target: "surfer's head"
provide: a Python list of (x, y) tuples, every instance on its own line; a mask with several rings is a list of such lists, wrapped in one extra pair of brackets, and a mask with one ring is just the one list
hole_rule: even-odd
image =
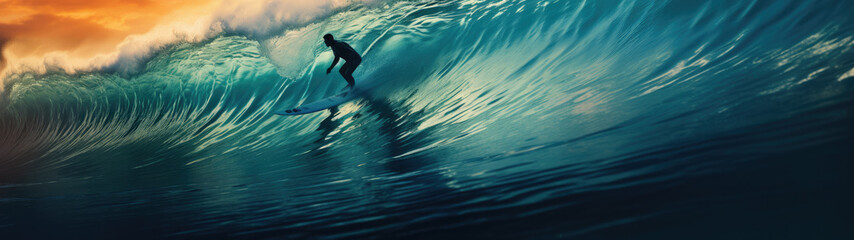
[(324, 35), (323, 38), (326, 46), (331, 46), (331, 45), (334, 41), (334, 39), (332, 35), (327, 33), (327, 34)]

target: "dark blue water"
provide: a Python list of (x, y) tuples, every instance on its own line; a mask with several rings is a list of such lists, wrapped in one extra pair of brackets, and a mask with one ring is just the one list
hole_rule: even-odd
[[(851, 239), (854, 161), (854, 3), (847, 1), (617, 1), (420, 1), (347, 8), (330, 16), (262, 38), (229, 32), (200, 43), (180, 43), (157, 53), (139, 73), (129, 75), (114, 72), (23, 74), (7, 76), (0, 105), (0, 226), (3, 239), (227, 238), (248, 239), (416, 238), (421, 239), (570, 239)], [(276, 116), (271, 112), (330, 96), (347, 84), (338, 76), (324, 74), (332, 54), (322, 45), (320, 35), (331, 31), (366, 56), (354, 75), (358, 79), (376, 79), (384, 83), (365, 97), (330, 111), (293, 117)]]

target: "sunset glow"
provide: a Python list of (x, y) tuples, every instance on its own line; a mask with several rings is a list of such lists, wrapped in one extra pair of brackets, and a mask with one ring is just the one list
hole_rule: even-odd
[(134, 0), (130, 1), (102, 0), (0, 0), (0, 38), (4, 43), (2, 47), (5, 56), (17, 58), (37, 57), (52, 52), (63, 51), (75, 58), (87, 58), (99, 54), (104, 54), (114, 51), (117, 45), (129, 35), (145, 33), (158, 25), (163, 25), (181, 21), (190, 21), (210, 14), (214, 5), (214, 0), (195, 0), (181, 1), (159, 0)]

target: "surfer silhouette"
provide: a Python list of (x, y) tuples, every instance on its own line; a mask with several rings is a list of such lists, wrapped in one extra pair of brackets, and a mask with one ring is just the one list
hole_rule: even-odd
[(325, 45), (331, 48), (335, 56), (335, 57), (331, 65), (325, 73), (329, 74), (339, 61), (340, 57), (346, 61), (343, 66), (339, 70), (339, 72), (348, 83), (348, 87), (353, 88), (355, 84), (355, 81), (352, 74), (362, 61), (361, 56), (348, 44), (344, 42), (335, 40), (331, 34), (325, 34), (323, 37)]

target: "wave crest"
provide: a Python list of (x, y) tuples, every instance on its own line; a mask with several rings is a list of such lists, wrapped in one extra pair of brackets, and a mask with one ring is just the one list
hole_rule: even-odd
[[(136, 74), (143, 70), (145, 63), (157, 53), (178, 43), (198, 43), (222, 34), (242, 35), (255, 39), (263, 39), (280, 33), (288, 28), (303, 25), (334, 13), (339, 10), (354, 4), (371, 5), (380, 2), (376, 0), (299, 0), (279, 1), (265, 0), (247, 1), (227, 0), (222, 2), (210, 15), (201, 17), (193, 22), (179, 22), (156, 26), (145, 34), (129, 36), (117, 46), (114, 52), (95, 56), (87, 59), (74, 58), (64, 51), (51, 52), (40, 57), (18, 57), (12, 54), (6, 58), (0, 58), (0, 66), (8, 66), (5, 72), (0, 73), (0, 84), (4, 80), (23, 73), (33, 73), (44, 74), (50, 72), (73, 74), (92, 72), (110, 72), (125, 76)], [(6, 67), (0, 67), (1, 71)]]

